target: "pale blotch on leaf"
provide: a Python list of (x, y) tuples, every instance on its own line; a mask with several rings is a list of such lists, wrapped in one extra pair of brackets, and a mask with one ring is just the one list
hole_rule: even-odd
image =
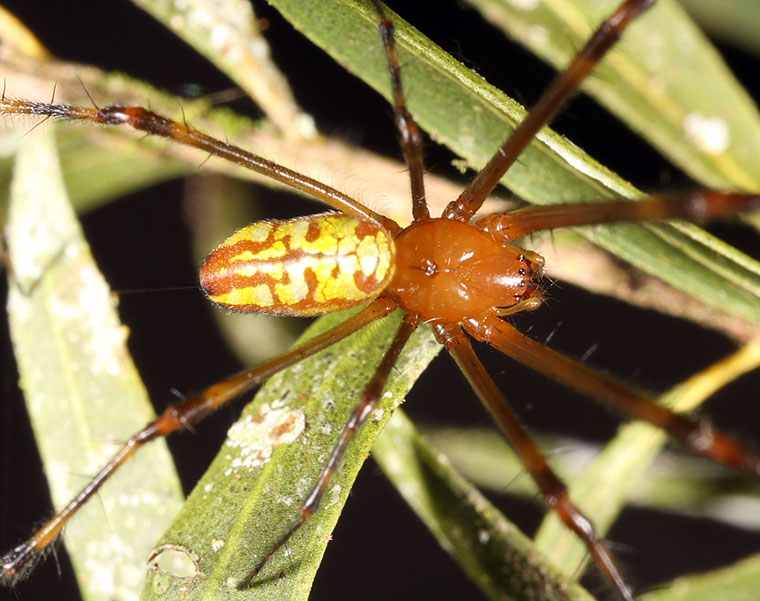
[(214, 552), (218, 552), (219, 551), (224, 547), (225, 543), (226, 542), (222, 539), (216, 539), (211, 542), (211, 547)]
[(235, 424), (229, 431), (226, 446), (236, 449), (230, 468), (226, 471), (226, 475), (231, 475), (236, 469), (243, 468), (249, 469), (262, 467), (270, 458), (274, 449), (281, 444), (292, 442), (297, 439), (305, 427), (305, 417), (303, 411), (295, 410), (285, 407), (275, 407), (265, 404), (256, 415), (249, 416)]
[(690, 113), (684, 118), (683, 127), (686, 137), (701, 151), (710, 155), (717, 155), (726, 151), (731, 141), (727, 123), (721, 117), (714, 117), (710, 118), (698, 113)]
[(536, 9), (540, 3), (540, 0), (509, 0), (509, 3), (515, 8), (519, 10), (527, 11), (531, 11)]

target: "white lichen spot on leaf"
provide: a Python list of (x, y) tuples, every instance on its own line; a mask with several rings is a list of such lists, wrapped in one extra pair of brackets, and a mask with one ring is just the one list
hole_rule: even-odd
[(692, 143), (701, 151), (710, 155), (719, 155), (727, 150), (731, 141), (731, 138), (727, 123), (720, 117), (710, 117), (697, 113), (690, 113), (684, 118), (683, 125), (684, 132), (688, 140)]
[(226, 542), (222, 539), (216, 539), (211, 542), (211, 547), (214, 552), (218, 552), (219, 551), (224, 547), (225, 543)]
[(531, 11), (536, 9), (540, 5), (540, 0), (509, 0), (509, 3), (515, 8), (519, 10), (527, 11)]
[(262, 467), (270, 458), (273, 452), (280, 444), (292, 442), (298, 438), (305, 428), (305, 417), (303, 411), (291, 409), (287, 407), (275, 407), (265, 404), (257, 414), (246, 418), (235, 424), (229, 431), (225, 446), (235, 449), (235, 456), (227, 472), (227, 476), (241, 468), (250, 469)]

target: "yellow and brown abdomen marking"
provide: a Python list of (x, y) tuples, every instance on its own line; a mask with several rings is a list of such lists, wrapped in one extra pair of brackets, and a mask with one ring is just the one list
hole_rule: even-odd
[(288, 220), (266, 220), (240, 229), (211, 252), (200, 269), (200, 283), (212, 301), (234, 311), (275, 314), (311, 315), (335, 311), (360, 305), (377, 296), (385, 287), (393, 274), (394, 256), (393, 240), (387, 231), (375, 223), (339, 213), (329, 213)]

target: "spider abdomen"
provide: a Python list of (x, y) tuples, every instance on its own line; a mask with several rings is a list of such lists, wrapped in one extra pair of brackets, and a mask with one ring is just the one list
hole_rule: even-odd
[(517, 247), (506, 247), (493, 240), (489, 235), (461, 221), (445, 219), (430, 219), (411, 225), (396, 238), (396, 272), (388, 290), (401, 307), (420, 316), (423, 321), (441, 323), (459, 322), (494, 307), (509, 307), (527, 298), (536, 287), (533, 281), (541, 272)]
[(338, 213), (327, 213), (287, 220), (268, 220), (255, 223), (239, 230), (211, 252), (201, 267), (199, 282), (212, 301), (234, 311), (275, 314), (312, 315), (341, 310), (362, 304), (377, 296), (387, 284), (393, 273), (394, 257), (393, 242), (389, 234), (377, 223)]

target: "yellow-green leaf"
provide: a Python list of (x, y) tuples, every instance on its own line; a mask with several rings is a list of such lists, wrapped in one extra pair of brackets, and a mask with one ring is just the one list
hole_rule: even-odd
[[(126, 348), (127, 329), (119, 323), (113, 296), (94, 262), (67, 199), (50, 130), (38, 130), (24, 137), (16, 160), (7, 229), (13, 268), (9, 284), (8, 314), (20, 379), (56, 509), (63, 507), (118, 450), (118, 445), (152, 418), (152, 407)], [(144, 576), (144, 560), (157, 535), (181, 506), (182, 495), (166, 445), (159, 443), (147, 450), (103, 487), (96, 502), (87, 505), (66, 530), (64, 539), (69, 556), (76, 567), (82, 597), (92, 601), (136, 601)]]

